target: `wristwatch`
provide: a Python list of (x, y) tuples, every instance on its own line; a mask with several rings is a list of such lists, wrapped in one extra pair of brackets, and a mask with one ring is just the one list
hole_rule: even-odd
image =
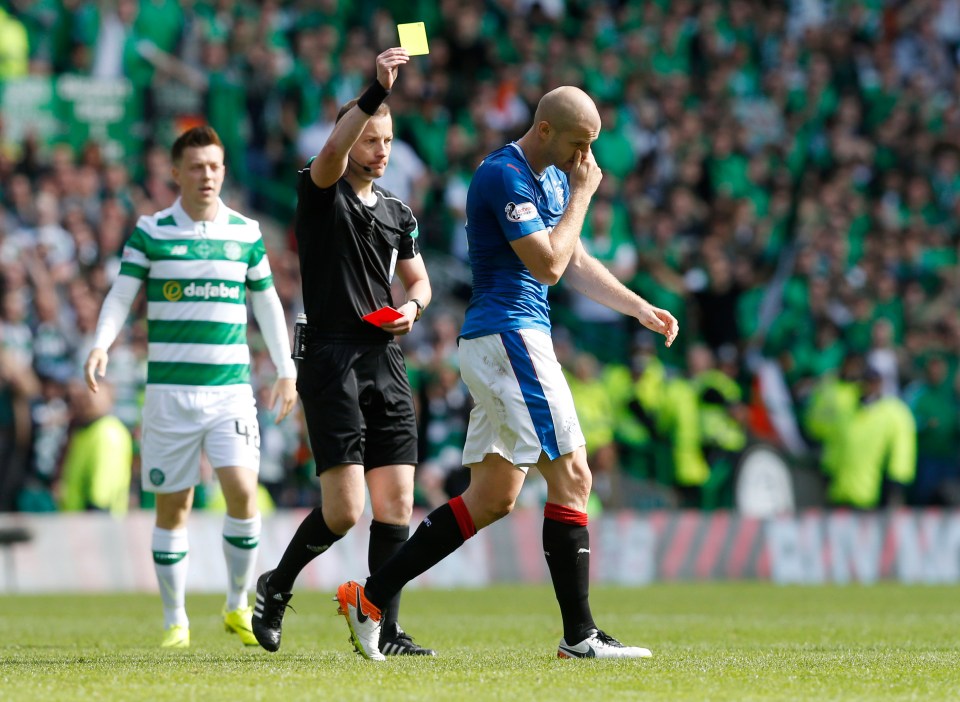
[(418, 310), (414, 321), (419, 321), (425, 309), (425, 305), (417, 298), (412, 298), (407, 302), (412, 302), (417, 306)]

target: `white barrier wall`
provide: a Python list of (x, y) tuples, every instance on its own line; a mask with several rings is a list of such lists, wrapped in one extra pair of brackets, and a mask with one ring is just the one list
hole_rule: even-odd
[[(591, 567), (594, 582), (640, 586), (655, 581), (757, 579), (786, 583), (873, 582), (883, 579), (914, 583), (960, 583), (960, 511), (903, 511), (888, 513), (810, 512), (763, 521), (743, 518), (728, 512), (610, 512), (591, 523)], [(0, 592), (119, 591), (156, 591), (150, 546), (153, 512), (134, 512), (120, 522), (102, 514), (0, 515), (0, 528), (21, 527), (32, 533), (32, 541), (0, 549)], [(496, 582), (548, 582), (548, 576), (541, 550), (541, 512), (522, 508), (504, 520), (484, 530), (448, 558), (411, 585), (431, 587), (477, 587)], [(222, 515), (197, 511), (190, 519), (189, 590), (197, 592), (221, 592), (226, 577), (222, 551)], [(367, 518), (344, 538), (306, 568), (297, 587), (331, 590), (346, 579), (366, 576)], [(265, 517), (257, 572), (273, 567), (307, 511), (294, 509)]]

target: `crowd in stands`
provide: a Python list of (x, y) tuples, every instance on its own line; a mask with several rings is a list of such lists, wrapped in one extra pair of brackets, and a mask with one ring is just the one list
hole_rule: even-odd
[[(744, 449), (759, 441), (775, 444), (793, 467), (812, 467), (823, 483), (823, 502), (866, 509), (893, 504), (954, 504), (960, 501), (960, 316), (960, 0), (118, 0), (0, 0), (0, 511), (90, 507), (118, 511), (115, 501), (77, 500), (69, 473), (85, 429), (100, 416), (113, 415), (131, 432), (135, 467), (138, 407), (145, 377), (146, 332), (131, 324), (110, 354), (111, 407), (91, 407), (74, 386), (125, 239), (137, 217), (173, 203), (168, 146), (182, 126), (206, 120), (222, 135), (228, 156), (227, 201), (260, 215), (279, 294), (291, 321), (301, 309), (298, 265), (291, 230), (296, 170), (323, 145), (340, 104), (362, 92), (377, 51), (397, 44), (396, 23), (424, 21), (431, 51), (410, 61), (390, 98), (397, 138), (383, 186), (411, 204), (417, 217), (436, 302), (404, 342), (421, 424), (420, 501), (433, 505), (464, 488), (460, 452), (471, 401), (458, 377), (456, 338), (470, 287), (463, 228), (467, 184), (483, 156), (526, 131), (539, 96), (562, 83), (582, 86), (598, 102), (604, 125), (593, 151), (605, 174), (582, 235), (586, 248), (634, 290), (679, 318), (681, 333), (671, 350), (655, 344), (632, 323), (562, 286), (551, 292), (558, 353), (567, 369), (590, 451), (601, 506), (729, 506), (735, 466)], [(128, 85), (123, 134), (76, 142), (28, 123), (11, 132), (12, 90), (25, 82), (66, 76)], [(302, 426), (295, 420), (275, 427), (261, 404), (262, 480), (277, 506), (313, 506), (317, 488)], [(273, 370), (253, 324), (255, 386), (268, 391)], [(141, 504), (135, 478), (129, 504)]]

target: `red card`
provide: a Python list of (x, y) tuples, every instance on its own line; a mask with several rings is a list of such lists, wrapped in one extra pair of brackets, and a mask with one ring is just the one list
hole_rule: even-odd
[(403, 317), (403, 314), (391, 307), (385, 306), (375, 311), (363, 316), (362, 319), (378, 327), (385, 323), (394, 321)]

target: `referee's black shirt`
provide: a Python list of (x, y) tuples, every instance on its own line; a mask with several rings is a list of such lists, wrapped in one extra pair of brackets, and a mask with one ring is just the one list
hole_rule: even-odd
[(344, 177), (325, 190), (312, 183), (309, 164), (298, 173), (298, 200), (295, 221), (295, 235), (298, 245), (304, 304), (312, 339), (358, 343), (384, 343), (393, 339), (392, 335), (362, 320), (362, 316), (385, 306), (393, 306), (390, 283), (398, 260), (414, 258), (419, 252), (417, 222), (409, 208), (389, 192), (373, 184), (376, 202), (372, 207), (362, 203)]

